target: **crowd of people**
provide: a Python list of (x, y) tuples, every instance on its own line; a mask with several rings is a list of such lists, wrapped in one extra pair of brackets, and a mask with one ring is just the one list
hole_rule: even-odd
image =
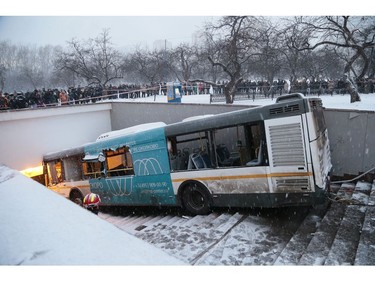
[(78, 104), (93, 103), (99, 100), (105, 99), (126, 98), (135, 98), (140, 97), (139, 92), (143, 90), (142, 96), (151, 94), (151, 90), (154, 93), (159, 87), (155, 87), (155, 85), (122, 84), (124, 85), (114, 86), (111, 85), (105, 88), (101, 87), (102, 86), (71, 87), (67, 89), (35, 89), (34, 91), (6, 93), (0, 92), (0, 110), (34, 108), (52, 106), (58, 106)]
[[(4, 93), (0, 90), (0, 110), (32, 108), (90, 103), (94, 103), (100, 100), (124, 98), (137, 98), (153, 96), (161, 94), (166, 94), (166, 83), (162, 84), (155, 83), (153, 84), (123, 84), (116, 86), (110, 85), (104, 88), (100, 86), (72, 87), (65, 89), (35, 89), (34, 91), (22, 92)], [(345, 94), (346, 90), (344, 80), (340, 79), (336, 80), (328, 79), (316, 79), (302, 79), (293, 81), (280, 79), (273, 81), (273, 83), (263, 80), (256, 81), (244, 80), (238, 86), (238, 94), (255, 95), (266, 98), (272, 96), (286, 94), (292, 92), (299, 92), (305, 95), (336, 94)], [(215, 86), (205, 83), (182, 83), (182, 87), (183, 95), (205, 94), (219, 95), (223, 93), (228, 81), (218, 81)], [(375, 79), (364, 79), (360, 81), (356, 81), (360, 93), (375, 93)]]
[[(244, 81), (240, 84), (239, 91), (246, 94), (256, 92), (267, 97), (271, 95), (283, 94), (293, 92), (298, 92), (307, 95), (315, 95), (328, 94), (333, 95), (334, 93), (339, 94), (346, 94), (347, 92), (344, 79), (319, 79), (311, 78), (313, 79), (304, 78), (302, 79), (297, 79), (292, 81), (279, 79), (274, 81), (271, 83), (263, 80), (259, 81)], [(356, 81), (359, 93), (375, 93), (375, 79), (363, 79), (359, 81)]]

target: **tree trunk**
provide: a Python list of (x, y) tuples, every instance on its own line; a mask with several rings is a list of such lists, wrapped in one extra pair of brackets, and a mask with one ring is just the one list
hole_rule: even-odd
[(242, 77), (235, 79), (232, 77), (230, 81), (225, 85), (224, 90), (224, 94), (226, 99), (226, 103), (229, 104), (233, 104), (235, 96), (237, 89), (237, 85), (242, 81)]
[(231, 91), (231, 87), (227, 87), (230, 85), (225, 85), (224, 89), (224, 93), (226, 101), (226, 104), (233, 104), (234, 100), (234, 95)]
[(344, 77), (344, 81), (346, 90), (349, 92), (350, 96), (350, 102), (352, 103), (361, 101), (357, 88), (355, 87), (353, 82), (351, 80), (348, 74), (345, 74)]

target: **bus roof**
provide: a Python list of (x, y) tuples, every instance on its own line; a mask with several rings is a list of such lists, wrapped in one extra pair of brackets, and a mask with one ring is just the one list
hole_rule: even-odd
[(52, 160), (62, 159), (74, 156), (76, 156), (84, 154), (84, 145), (83, 145), (76, 147), (62, 150), (62, 151), (48, 153), (43, 155), (43, 162), (54, 161)]
[(97, 142), (100, 141), (115, 138), (121, 136), (128, 135), (153, 129), (163, 127), (167, 125), (163, 122), (157, 122), (153, 123), (147, 123), (134, 126), (118, 130), (105, 133), (101, 134), (96, 140)]
[[(201, 118), (198, 123), (193, 119), (168, 125), (165, 128), (166, 136), (168, 137), (203, 131), (209, 129), (219, 129), (232, 126), (238, 124), (237, 125), (264, 120), (291, 116), (309, 111), (308, 102), (311, 98), (306, 98), (300, 94), (290, 94), (277, 99), (275, 104), (262, 106), (222, 113), (211, 116), (206, 116), (205, 118)], [(317, 100), (317, 98), (312, 98), (312, 100)]]

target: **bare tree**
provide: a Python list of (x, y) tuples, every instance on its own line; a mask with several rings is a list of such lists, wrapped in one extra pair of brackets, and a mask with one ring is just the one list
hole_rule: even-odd
[(259, 46), (262, 36), (262, 31), (260, 27), (262, 26), (262, 18), (257, 17), (239, 16), (227, 16), (220, 19), (217, 24), (208, 23), (205, 28), (206, 39), (207, 45), (214, 46), (213, 51), (207, 58), (211, 62), (212, 66), (219, 67), (227, 76), (229, 80), (224, 89), (224, 93), (226, 98), (226, 103), (233, 103), (238, 84), (243, 80), (244, 70), (244, 64), (253, 56), (259, 55)]
[(52, 78), (54, 65), (54, 61), (56, 53), (57, 47), (50, 45), (44, 46), (26, 46), (28, 47), (21, 46), (18, 51), (19, 55), (19, 66), (20, 74), (25, 82), (32, 86), (34, 90), (41, 87), (52, 87)]
[(290, 81), (293, 86), (298, 77), (302, 75), (302, 65), (304, 65), (304, 56), (310, 51), (301, 51), (294, 46), (300, 46), (301, 43), (299, 43), (302, 39), (304, 43), (305, 37), (301, 36), (301, 32), (298, 25), (291, 23), (289, 18), (284, 18), (284, 21), (281, 21), (281, 23), (286, 22), (287, 28), (285, 28), (282, 23), (279, 29), (280, 29), (278, 33), (282, 41), (284, 47), (279, 49), (283, 54), (285, 58), (287, 67), (289, 68), (290, 74)]
[(0, 64), (0, 92), (2, 92), (4, 88), (5, 84), (5, 80), (6, 72), (7, 70), (3, 64)]
[(169, 67), (165, 65), (165, 55), (163, 50), (155, 50), (151, 51), (138, 48), (135, 52), (130, 55), (130, 57), (127, 68), (129, 70), (130, 68), (133, 72), (137, 73), (141, 81), (146, 81), (151, 84), (163, 82), (168, 74), (167, 71)]
[(7, 88), (8, 80), (9, 80), (9, 76), (13, 74), (14, 69), (15, 69), (17, 64), (16, 61), (16, 57), (17, 47), (9, 42), (10, 41), (0, 41), (0, 51), (1, 49), (0, 56), (0, 90), (3, 90)]
[(90, 84), (97, 84), (103, 86), (116, 79), (122, 78), (121, 67), (122, 60), (123, 58), (119, 51), (113, 48), (111, 43), (108, 29), (105, 29), (97, 38), (88, 40), (84, 42), (79, 42), (78, 40), (74, 39), (68, 42), (68, 52), (62, 51), (59, 55), (56, 64), (60, 70), (65, 69), (69, 70), (78, 76), (83, 78)]
[(255, 56), (255, 58), (249, 61), (248, 68), (249, 66), (249, 72), (258, 75), (265, 77), (268, 82), (272, 83), (276, 75), (280, 73), (280, 72), (283, 67), (284, 62), (282, 49), (283, 47), (281, 39), (278, 34), (276, 27), (269, 21), (263, 21), (262, 36), (262, 40), (258, 40), (259, 51), (259, 55)]
[[(312, 50), (324, 46), (329, 46), (335, 49), (343, 49), (348, 52), (349, 57), (346, 62), (343, 72), (346, 79), (347, 88), (351, 94), (351, 102), (360, 101), (359, 95), (351, 78), (351, 74), (354, 68), (361, 67), (359, 74), (356, 78), (361, 79), (365, 76), (369, 68), (370, 61), (366, 53), (367, 49), (375, 47), (375, 17), (361, 17), (339, 16), (326, 16), (324, 17), (303, 17), (295, 18), (293, 25), (297, 25), (300, 27), (299, 32), (299, 41), (294, 41), (294, 47), (300, 50)], [(359, 59), (362, 59), (362, 64), (357, 63)]]
[(198, 50), (196, 46), (191, 46), (186, 43), (182, 43), (174, 49), (171, 53), (171, 59), (172, 63), (170, 65), (172, 71), (179, 81), (188, 81), (191, 77), (195, 71), (199, 64)]

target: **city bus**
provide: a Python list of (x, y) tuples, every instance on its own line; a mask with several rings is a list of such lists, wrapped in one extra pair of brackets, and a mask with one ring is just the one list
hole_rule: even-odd
[(324, 119), (322, 101), (318, 98), (306, 98), (300, 94), (290, 94), (277, 98), (275, 104), (245, 109), (220, 114), (199, 116), (168, 125), (161, 122), (140, 125), (100, 135), (95, 142), (83, 146), (82, 163), (82, 175), (89, 183), (91, 191), (100, 195), (103, 206), (180, 206), (196, 216), (209, 213), (213, 207), (263, 207), (270, 208), (288, 206), (310, 206), (324, 202), (329, 186), (329, 175), (331, 168), (330, 151), (327, 128)]
[(84, 157), (84, 146), (80, 146), (64, 150), (43, 155), (44, 182), (47, 188), (63, 196), (80, 205), (82, 205), (83, 199), (86, 194), (90, 193), (90, 185), (87, 176), (84, 175), (83, 170), (84, 167), (81, 159)]

